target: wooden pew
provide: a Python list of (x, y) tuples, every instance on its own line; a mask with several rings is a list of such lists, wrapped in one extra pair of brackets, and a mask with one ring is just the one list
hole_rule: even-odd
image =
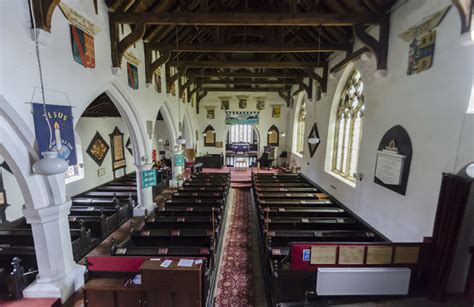
[(184, 191), (179, 191), (181, 192), (176, 192), (172, 194), (173, 199), (187, 198), (191, 198), (196, 199), (194, 198), (201, 199), (205, 198), (218, 199), (222, 199), (226, 197), (226, 196), (225, 192), (204, 192), (200, 191), (198, 192), (190, 191), (192, 192)]
[(136, 246), (153, 246), (157, 247), (162, 245), (167, 246), (194, 246), (213, 247), (215, 235), (212, 232), (212, 230), (200, 229), (185, 229), (175, 230), (167, 229), (163, 230), (159, 229), (153, 229), (151, 230), (132, 230), (130, 236)]
[(136, 199), (137, 198), (137, 194), (136, 192), (132, 192), (108, 191), (97, 191), (93, 190), (95, 191), (91, 191), (84, 193), (80, 194), (77, 198), (96, 198), (94, 199), (104, 198), (108, 199), (113, 198), (117, 198), (120, 200), (127, 200), (130, 198)]
[(145, 219), (145, 223), (142, 229), (144, 230), (153, 229), (210, 229), (217, 228), (219, 223), (217, 218), (197, 216), (187, 217), (175, 217), (158, 216), (154, 217), (150, 217)]
[(344, 217), (348, 216), (347, 212), (343, 209), (338, 207), (283, 207), (280, 208), (276, 207), (262, 207), (260, 213), (261, 217), (269, 218), (282, 217), (297, 217), (301, 218), (306, 217)]
[(362, 230), (366, 228), (355, 219), (348, 217), (307, 217), (303, 218), (299, 217), (273, 217), (263, 219), (264, 228), (268, 231), (279, 230), (310, 230), (314, 231), (325, 230)]
[(159, 208), (155, 210), (156, 216), (209, 216), (213, 215), (213, 211), (216, 216), (220, 216), (221, 212), (222, 212), (221, 208), (217, 207), (209, 206), (193, 206), (189, 207), (181, 206), (166, 206), (168, 207)]

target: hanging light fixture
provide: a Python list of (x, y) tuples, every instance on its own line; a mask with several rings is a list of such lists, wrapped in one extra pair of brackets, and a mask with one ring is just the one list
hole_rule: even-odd
[[(44, 157), (33, 164), (33, 171), (37, 174), (47, 176), (63, 173), (67, 170), (68, 164), (65, 160), (58, 158), (58, 151), (61, 145), (60, 138), (59, 136), (56, 145), (56, 150), (48, 150), (41, 153), (41, 155)], [(37, 31), (35, 19), (36, 18), (32, 18), (33, 27), (33, 31), (35, 39), (35, 51), (37, 60), (40, 83), (40, 87), (43, 107), (43, 115), (49, 127), (50, 135), (49, 139), (51, 143), (52, 133), (51, 125), (47, 117), (47, 113), (45, 101), (45, 94), (41, 62), (39, 44), (38, 38), (39, 34)], [(30, 0), (30, 6), (31, 16), (34, 16), (33, 5), (32, 0)]]
[[(182, 134), (182, 128), (180, 110), (180, 98), (179, 96), (180, 88), (177, 88), (177, 94), (176, 96), (178, 105), (178, 109), (179, 123), (178, 121), (179, 127), (179, 132), (180, 134), (176, 140), (176, 143), (180, 145), (185, 145), (186, 143), (186, 139), (182, 137), (181, 132)], [(179, 34), (178, 25), (176, 25), (176, 46), (177, 54), (176, 59), (177, 67), (176, 71), (178, 78), (178, 86), (180, 86), (179, 62)]]
[[(317, 63), (317, 67), (319, 67), (320, 63), (320, 54), (321, 36), (321, 24), (319, 27), (318, 47), (318, 54)], [(307, 139), (308, 143), (312, 145), (318, 144), (320, 143), (320, 139), (318, 137), (314, 136)], [(313, 115), (315, 119), (316, 116), (316, 100), (315, 98), (313, 102), (314, 104), (314, 110)]]

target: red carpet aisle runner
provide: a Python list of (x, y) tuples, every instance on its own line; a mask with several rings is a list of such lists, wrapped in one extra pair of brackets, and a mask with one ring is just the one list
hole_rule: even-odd
[(215, 306), (253, 306), (253, 297), (251, 247), (250, 207), (251, 201), (250, 189), (234, 189), (234, 205), (231, 217), (230, 226), (222, 260), (220, 272), (217, 286)]

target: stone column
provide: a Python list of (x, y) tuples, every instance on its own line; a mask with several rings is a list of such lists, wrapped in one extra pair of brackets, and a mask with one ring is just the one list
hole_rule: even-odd
[(172, 187), (181, 187), (183, 183), (183, 176), (185, 168), (184, 161), (185, 161), (184, 157), (184, 153), (181, 145), (176, 145), (175, 150), (173, 151), (172, 162), (172, 179), (170, 183), (171, 188)]
[(153, 199), (152, 188), (147, 188), (143, 189), (142, 184), (141, 176), (143, 171), (151, 169), (153, 164), (151, 163), (145, 163), (143, 164), (134, 164), (136, 168), (137, 184), (137, 197), (139, 206), (134, 209), (134, 216), (144, 216), (145, 210), (153, 211), (155, 207), (155, 204)]
[(37, 263), (39, 272), (36, 281), (26, 288), (23, 293), (25, 297), (60, 297), (64, 303), (71, 295), (83, 285), (85, 267), (76, 264), (73, 257), (68, 218), (72, 201), (69, 200), (61, 204), (56, 204), (38, 208), (23, 209), (24, 216), (29, 224), (31, 224), (36, 254)]

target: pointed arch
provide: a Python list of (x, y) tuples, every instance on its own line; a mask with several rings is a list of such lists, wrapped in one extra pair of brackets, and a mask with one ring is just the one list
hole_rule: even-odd
[(182, 133), (186, 136), (186, 147), (189, 148), (193, 148), (195, 143), (195, 137), (193, 131), (194, 131), (192, 123), (188, 110), (187, 109), (184, 113), (183, 119), (182, 121), (183, 125), (183, 129)]
[(49, 178), (33, 174), (31, 168), (32, 164), (40, 159), (35, 149), (35, 136), (26, 123), (11, 104), (7, 102), (5, 98), (0, 95), (0, 154), (5, 160), (11, 169), (19, 184), (25, 203), (25, 207), (29, 209), (45, 207), (51, 204), (58, 203), (63, 203), (65, 198), (65, 183), (53, 176)]
[[(120, 86), (114, 83), (108, 83), (97, 91), (88, 102), (81, 111), (80, 114), (82, 114), (89, 104), (93, 102), (97, 97), (104, 93), (106, 93), (119, 112), (127, 127), (132, 141), (132, 147), (134, 154), (133, 156), (135, 165), (140, 165), (150, 159), (149, 154), (151, 151), (144, 128), (144, 122), (141, 118), (132, 101), (132, 100)], [(77, 124), (78, 120), (74, 123)]]
[(175, 125), (174, 124), (173, 118), (168, 106), (167, 106), (165, 102), (159, 109), (158, 113), (161, 112), (163, 119), (168, 130), (168, 132), (170, 139), (170, 148), (174, 148), (176, 144), (176, 140), (178, 137), (178, 132)]

